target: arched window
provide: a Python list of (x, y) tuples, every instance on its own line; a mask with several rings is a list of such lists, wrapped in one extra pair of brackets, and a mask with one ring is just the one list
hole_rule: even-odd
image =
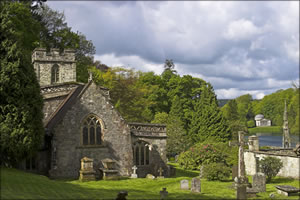
[(143, 141), (138, 141), (134, 143), (133, 148), (133, 152), (134, 164), (137, 166), (145, 165), (149, 165), (150, 161), (150, 157), (149, 144)]
[(90, 115), (83, 121), (82, 128), (82, 145), (100, 145), (102, 142), (102, 133), (100, 120), (94, 115)]
[(51, 69), (51, 84), (59, 82), (59, 67), (56, 63)]

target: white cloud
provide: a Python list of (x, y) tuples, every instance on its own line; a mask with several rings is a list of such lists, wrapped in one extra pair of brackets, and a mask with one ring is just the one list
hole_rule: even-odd
[(299, 78), (299, 2), (286, 1), (282, 2), (270, 1), (249, 2), (245, 1), (198, 1), (194, 2), (186, 1), (166, 1), (158, 2), (142, 1), (106, 2), (102, 1), (64, 2), (50, 1), (46, 3), (55, 8), (65, 11), (67, 21), (74, 31), (78, 30), (86, 35), (88, 39), (93, 41), (97, 51), (95, 58), (110, 66), (127, 66), (144, 71), (162, 72), (165, 59), (173, 59), (179, 74), (189, 74), (211, 82), (220, 97), (232, 98), (250, 91), (257, 98), (276, 90), (291, 87), (291, 82)]
[(235, 40), (239, 40), (250, 39), (254, 36), (262, 33), (263, 31), (259, 28), (254, 25), (251, 21), (243, 19), (240, 19), (229, 23), (228, 27), (225, 33), (224, 32), (224, 36), (226, 39)]

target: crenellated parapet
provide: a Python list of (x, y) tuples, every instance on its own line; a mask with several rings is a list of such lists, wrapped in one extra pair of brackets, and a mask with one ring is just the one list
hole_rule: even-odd
[(129, 126), (131, 131), (135, 136), (146, 137), (166, 137), (166, 125), (161, 124), (157, 124), (139, 123), (129, 123)]
[(32, 56), (32, 60), (33, 62), (37, 61), (52, 62), (68, 62), (75, 63), (75, 50), (70, 49), (66, 49), (63, 51), (62, 52), (55, 48), (49, 50), (51, 51), (47, 52), (45, 48), (36, 48), (33, 53)]

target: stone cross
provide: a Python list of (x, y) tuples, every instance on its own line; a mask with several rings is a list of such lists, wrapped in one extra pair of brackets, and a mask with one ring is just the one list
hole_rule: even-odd
[(238, 142), (239, 150), (238, 168), (237, 186), (237, 191), (236, 193), (237, 199), (247, 199), (246, 188), (247, 183), (245, 171), (244, 154), (243, 145), (245, 144), (244, 141), (244, 133), (243, 131), (239, 131), (238, 133), (239, 137), (239, 144)]
[(133, 174), (136, 174), (137, 167), (135, 165), (131, 168), (133, 169)]
[(158, 171), (159, 172), (159, 176), (164, 176), (162, 174), (164, 171), (161, 166)]
[(285, 107), (283, 121), (283, 131), (282, 146), (284, 148), (290, 148), (291, 146), (291, 142), (289, 133), (288, 122), (287, 111), (286, 100), (285, 103)]

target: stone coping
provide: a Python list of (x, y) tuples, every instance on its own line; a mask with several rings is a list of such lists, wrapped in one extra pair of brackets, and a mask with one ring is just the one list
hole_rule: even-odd
[(94, 148), (105, 148), (108, 146), (106, 144), (102, 144), (100, 145), (82, 145), (74, 147), (77, 149)]
[(166, 127), (166, 125), (164, 124), (159, 124), (145, 123), (133, 122), (129, 122), (128, 125), (134, 125), (141, 126), (145, 126), (160, 127)]
[(276, 151), (275, 149), (275, 151), (272, 149), (268, 150), (263, 150), (255, 151), (245, 150), (245, 152), (250, 152), (258, 154), (272, 155), (276, 156), (280, 156), (293, 157), (298, 158), (298, 156), (291, 150), (293, 149), (288, 149), (291, 151), (288, 153), (283, 153), (278, 150)]

